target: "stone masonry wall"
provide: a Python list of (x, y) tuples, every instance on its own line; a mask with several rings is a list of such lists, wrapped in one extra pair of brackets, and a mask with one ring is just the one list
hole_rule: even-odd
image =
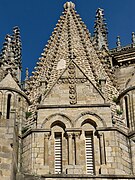
[[(1, 123), (0, 130), (0, 179), (5, 180), (15, 180), (15, 176), (17, 171), (17, 153), (18, 149), (17, 140), (17, 132), (15, 128), (11, 126), (10, 127), (2, 126), (2, 124)], [(2, 119), (1, 120), (2, 122)], [(11, 122), (11, 119), (10, 120)]]
[(32, 152), (31, 145), (32, 147), (31, 135), (27, 136), (27, 137), (23, 139), (22, 146), (22, 166), (21, 171), (27, 173), (31, 172), (32, 166), (32, 155), (31, 150)]
[(107, 170), (107, 174), (114, 175), (112, 174), (120, 175), (118, 174), (128, 175), (132, 174), (131, 167), (130, 150), (129, 141), (126, 136), (121, 133), (117, 131), (109, 131), (111, 132), (106, 131), (105, 133), (104, 131), (105, 137), (105, 142), (106, 158), (106, 162), (107, 162), (104, 168)]
[[(95, 161), (96, 175), (103, 174), (114, 175), (131, 175), (132, 173), (130, 153), (130, 146), (129, 141), (125, 135), (124, 135), (120, 132), (115, 130), (111, 131), (104, 131), (105, 149), (105, 161), (102, 165), (101, 163), (100, 156), (100, 146), (98, 138), (94, 135), (94, 149)], [(24, 138), (23, 143), (23, 156), (23, 168), (22, 172), (27, 173), (31, 173), (37, 175), (54, 174), (54, 140), (53, 133), (52, 131), (52, 135), (46, 131), (42, 130), (42, 132), (32, 132), (31, 134)], [(80, 168), (81, 175), (82, 174), (86, 174), (86, 170), (85, 165), (86, 165), (85, 158), (85, 145), (83, 135), (78, 139), (77, 149), (77, 153), (78, 165), (74, 165), (74, 168)], [(63, 168), (63, 173), (65, 174), (67, 173), (66, 169), (72, 167), (68, 165), (68, 139), (63, 136), (62, 144), (63, 144), (62, 148), (63, 154), (62, 162)], [(48, 152), (49, 154), (47, 156), (48, 160), (46, 160), (45, 148), (47, 147), (47, 143), (48, 145)], [(72, 173), (69, 170), (68, 174)], [(48, 133), (48, 137), (46, 137), (47, 132)]]
[(119, 77), (117, 78), (118, 82), (118, 86), (119, 86), (121, 90), (125, 89), (125, 86), (128, 80), (132, 77), (132, 73), (134, 73), (134, 66), (129, 66), (127, 67), (122, 67), (118, 69), (116, 69), (116, 70), (115, 74), (116, 72), (116, 77)]

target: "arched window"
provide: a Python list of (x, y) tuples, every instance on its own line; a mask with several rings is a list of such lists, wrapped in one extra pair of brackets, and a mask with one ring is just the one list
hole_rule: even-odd
[(125, 103), (125, 109), (126, 117), (127, 127), (130, 128), (129, 117), (129, 111), (128, 107), (129, 109), (128, 104), (128, 97), (126, 96), (124, 97)]
[(59, 121), (55, 121), (52, 125), (51, 128), (52, 132), (54, 135), (54, 173), (57, 174), (61, 174), (63, 170), (63, 166), (62, 162), (63, 156), (62, 158), (63, 148), (63, 142), (62, 144), (64, 137), (65, 127), (64, 123), (63, 123)]
[(85, 153), (86, 169), (86, 173), (89, 174), (94, 175), (95, 173), (94, 152), (94, 133), (96, 125), (92, 120), (88, 119), (86, 120), (82, 123), (82, 129), (84, 134), (85, 140)]
[(8, 94), (7, 99), (7, 111), (6, 118), (9, 119), (10, 118), (10, 114), (11, 104), (11, 94)]

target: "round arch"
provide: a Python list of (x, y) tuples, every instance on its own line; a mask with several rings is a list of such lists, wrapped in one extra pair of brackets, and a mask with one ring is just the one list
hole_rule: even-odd
[(73, 125), (71, 119), (69, 119), (66, 115), (58, 113), (54, 114), (53, 114), (46, 118), (43, 123), (42, 122), (41, 128), (45, 128), (43, 127), (48, 128), (50, 129), (53, 124), (55, 124), (55, 122), (63, 122), (61, 123), (65, 124), (65, 128), (69, 128), (73, 127)]
[(50, 128), (53, 128), (55, 126), (60, 126), (64, 131), (66, 127), (65, 124), (61, 121), (57, 120), (52, 123)]
[(76, 128), (80, 128), (84, 122), (85, 123), (87, 121), (91, 122), (95, 128), (98, 127), (106, 127), (106, 124), (104, 120), (96, 114), (91, 112), (84, 112), (86, 113), (82, 113), (75, 121), (75, 126)]

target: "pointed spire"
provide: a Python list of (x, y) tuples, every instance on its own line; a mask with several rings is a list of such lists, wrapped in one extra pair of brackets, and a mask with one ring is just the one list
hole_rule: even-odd
[(15, 58), (15, 62), (20, 69), (22, 68), (21, 55), (22, 46), (20, 38), (20, 31), (18, 27), (17, 26), (13, 28), (13, 36), (12, 34), (13, 40), (12, 39), (14, 47)]
[(8, 34), (6, 35), (4, 44), (3, 45), (2, 51), (0, 55), (0, 66), (4, 71), (3, 78), (9, 70), (16, 81), (16, 82), (21, 83), (21, 45), (20, 36), (20, 32), (18, 27), (15, 27), (13, 30), (13, 34), (12, 36)]
[[(39, 99), (42, 95), (43, 100), (48, 95), (54, 85), (62, 75), (66, 69), (73, 69), (72, 63), (76, 64), (75, 69), (76, 70), (77, 65), (83, 73), (84, 71), (87, 78), (88, 77), (93, 85), (99, 90), (99, 81), (101, 72), (105, 76), (106, 80), (106, 85), (107, 93), (108, 99), (111, 99), (112, 95), (110, 86), (116, 91), (115, 87), (113, 86), (113, 82), (110, 77), (112, 74), (110, 72), (110, 76), (105, 72), (109, 69), (106, 70), (99, 56), (95, 50), (91, 41), (91, 37), (89, 32), (86, 26), (80, 17), (75, 10), (75, 5), (71, 2), (67, 2), (64, 6), (64, 10), (63, 14), (58, 21), (50, 39), (47, 46), (46, 45), (40, 57), (32, 77), (28, 79), (28, 83), (27, 94), (33, 104), (29, 107), (29, 111), (34, 112), (32, 118), (28, 119), (28, 124), (31, 125), (36, 122), (35, 114), (37, 110), (37, 104), (39, 103)], [(105, 27), (103, 25), (101, 33), (102, 32), (101, 36), (105, 38), (103, 28), (105, 31)], [(74, 79), (75, 73), (74, 72), (72, 77)], [(99, 21), (99, 26), (99, 30), (101, 25)], [(102, 46), (106, 44), (103, 43)], [(107, 41), (102, 41), (105, 42)], [(107, 47), (107, 42), (106, 45)], [(70, 73), (71, 74), (71, 70)]]
[(116, 44), (117, 46), (117, 50), (120, 50), (121, 49), (121, 45), (120, 36), (117, 36), (117, 40)]
[(132, 34), (132, 47), (135, 47), (135, 33), (133, 31)]
[(14, 55), (13, 48), (12, 39), (12, 35), (11, 37), (8, 33), (5, 38), (5, 43), (4, 41), (1, 55), (1, 60), (3, 65), (7, 67), (11, 67), (9, 66), (14, 65)]
[(95, 28), (94, 35), (94, 42), (97, 47), (99, 50), (102, 49), (103, 45), (107, 50), (108, 48), (108, 43), (107, 34), (108, 34), (106, 25), (104, 17), (104, 10), (99, 8), (96, 12), (96, 19), (94, 27)]

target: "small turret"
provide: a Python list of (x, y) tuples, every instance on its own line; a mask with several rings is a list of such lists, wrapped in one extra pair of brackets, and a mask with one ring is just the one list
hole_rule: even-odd
[(117, 36), (117, 40), (116, 44), (117, 46), (117, 50), (120, 50), (121, 49), (121, 45), (120, 36)]
[(94, 43), (99, 50), (102, 49), (103, 45), (106, 49), (108, 49), (108, 45), (107, 34), (108, 34), (106, 25), (104, 17), (104, 10), (99, 8), (96, 12), (96, 19), (94, 27), (95, 28), (94, 35)]
[(132, 47), (135, 47), (135, 33), (133, 31), (132, 34)]

